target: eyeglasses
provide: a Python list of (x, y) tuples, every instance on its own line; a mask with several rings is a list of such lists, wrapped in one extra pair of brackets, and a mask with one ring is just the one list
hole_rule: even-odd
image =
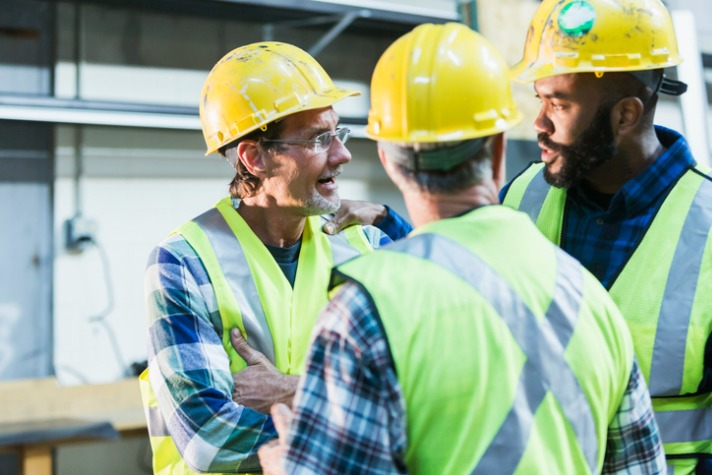
[(346, 127), (340, 127), (333, 132), (329, 131), (318, 135), (312, 140), (262, 140), (262, 142), (271, 143), (298, 144), (312, 144), (314, 152), (319, 153), (328, 150), (331, 145), (334, 138), (338, 138), (343, 145), (347, 142), (350, 133), (350, 129)]

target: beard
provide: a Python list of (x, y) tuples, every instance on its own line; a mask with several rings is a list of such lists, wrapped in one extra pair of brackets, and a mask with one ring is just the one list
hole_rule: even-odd
[(547, 183), (555, 187), (568, 189), (582, 182), (590, 172), (613, 158), (616, 152), (610, 116), (613, 104), (600, 106), (588, 128), (570, 145), (564, 145), (552, 141), (547, 134), (543, 133), (538, 134), (538, 141), (547, 148), (558, 153), (563, 161), (560, 171), (555, 174), (550, 172), (548, 168), (544, 167), (544, 177)]
[[(339, 209), (341, 202), (337, 185), (336, 189), (327, 196), (323, 196), (316, 188), (312, 190), (311, 195), (307, 197), (304, 203), (303, 210), (305, 216), (309, 216), (329, 214), (335, 213)], [(336, 179), (342, 172), (342, 167), (340, 164), (338, 167), (323, 174), (321, 178), (331, 178)]]
[(339, 208), (341, 203), (340, 198), (337, 194), (329, 200), (315, 191), (306, 201), (304, 205), (303, 210), (305, 216), (311, 216), (329, 214), (335, 213)]

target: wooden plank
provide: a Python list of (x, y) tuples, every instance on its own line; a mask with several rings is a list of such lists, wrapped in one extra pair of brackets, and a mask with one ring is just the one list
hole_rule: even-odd
[(52, 446), (40, 445), (38, 446), (25, 446), (23, 449), (21, 454), (22, 458), (22, 475), (53, 475), (53, 450)]
[(110, 421), (118, 431), (139, 431), (146, 428), (143, 412), (138, 380), (134, 378), (126, 379), (111, 383), (73, 386), (60, 386), (55, 378), (24, 380), (0, 383), (0, 417), (0, 423), (21, 422), (62, 418), (78, 418)]

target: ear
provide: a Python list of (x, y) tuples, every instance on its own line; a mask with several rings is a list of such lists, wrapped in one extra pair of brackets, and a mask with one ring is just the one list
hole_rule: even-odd
[(381, 163), (384, 168), (386, 168), (387, 158), (384, 150), (379, 146), (378, 145), (377, 150), (378, 156)]
[(492, 163), (492, 177), (498, 191), (501, 189), (505, 182), (505, 177), (506, 171), (505, 167), (506, 145), (506, 138), (504, 132), (498, 134), (493, 136), (491, 145), (492, 149), (492, 155), (491, 159)]
[(390, 166), (390, 163), (388, 159), (385, 151), (379, 145), (377, 149), (379, 159), (384, 169), (389, 176), (390, 176), (389, 170)]
[(611, 124), (613, 128), (614, 136), (626, 135), (637, 128), (643, 116), (644, 110), (644, 105), (638, 97), (626, 97), (618, 101), (613, 107), (611, 111)]
[(237, 145), (237, 152), (239, 159), (248, 171), (253, 175), (259, 178), (266, 178), (266, 168), (262, 149), (255, 140), (244, 140)]
[(398, 185), (399, 181), (398, 179), (400, 175), (398, 171), (394, 167), (392, 162), (388, 158), (386, 152), (379, 145), (378, 149), (378, 153), (379, 159), (386, 173), (390, 180), (400, 188)]

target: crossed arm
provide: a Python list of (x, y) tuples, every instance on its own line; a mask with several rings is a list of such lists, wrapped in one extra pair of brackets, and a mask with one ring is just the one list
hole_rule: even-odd
[[(150, 259), (146, 274), (146, 293), (149, 318), (149, 376), (167, 429), (183, 459), (193, 470), (207, 472), (234, 472), (255, 467), (257, 447), (277, 436), (271, 417), (248, 407), (246, 401), (258, 399), (256, 393), (258, 386), (246, 380), (265, 369), (250, 355), (246, 355), (253, 364), (239, 378), (237, 403), (232, 400), (236, 391), (228, 357), (216, 328), (216, 322), (220, 322), (217, 306), (205, 269), (188, 244), (179, 238), (174, 238), (155, 250)], [(274, 401), (287, 401), (294, 389), (287, 386), (292, 378), (265, 378), (264, 382), (272, 381), (269, 391), (278, 387), (279, 395)], [(259, 407), (269, 407), (268, 402)], [(252, 392), (245, 392), (248, 385)]]

